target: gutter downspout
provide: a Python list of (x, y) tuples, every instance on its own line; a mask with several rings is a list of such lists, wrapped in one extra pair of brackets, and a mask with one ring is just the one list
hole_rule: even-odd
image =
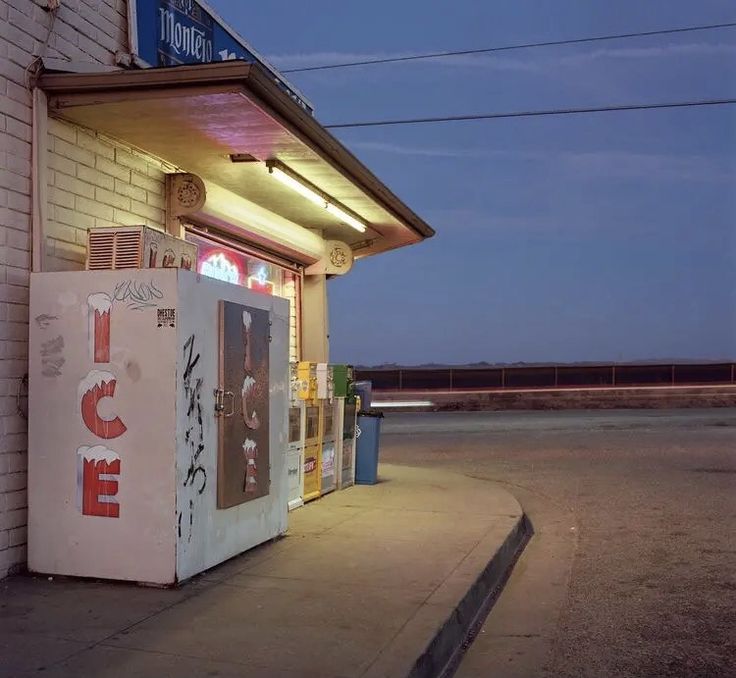
[(45, 227), (47, 216), (48, 166), (48, 104), (45, 92), (38, 88), (34, 88), (32, 100), (32, 152), (31, 173), (32, 177), (31, 194), (31, 272), (39, 272), (44, 270), (46, 261), (46, 248)]

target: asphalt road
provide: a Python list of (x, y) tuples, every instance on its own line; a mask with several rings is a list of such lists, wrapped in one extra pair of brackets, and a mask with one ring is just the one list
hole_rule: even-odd
[(440, 467), (501, 483), (519, 499), (536, 530), (505, 589), (458, 669), (457, 676), (638, 677), (671, 676), (736, 677), (736, 409), (649, 411), (392, 414), (385, 418), (380, 458), (395, 463)]

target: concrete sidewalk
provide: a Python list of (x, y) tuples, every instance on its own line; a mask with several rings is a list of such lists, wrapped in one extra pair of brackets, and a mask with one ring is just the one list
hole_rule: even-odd
[(180, 678), (261, 676), (282, 678), (393, 677), (438, 675), (462, 644), (481, 607), (503, 581), (526, 537), (522, 511), (517, 501), (498, 485), (438, 470), (381, 465), (381, 481), (377, 486), (352, 488), (328, 496), (291, 514), (288, 536), (222, 564), (173, 591), (59, 578), (20, 576), (0, 582), (0, 677)]

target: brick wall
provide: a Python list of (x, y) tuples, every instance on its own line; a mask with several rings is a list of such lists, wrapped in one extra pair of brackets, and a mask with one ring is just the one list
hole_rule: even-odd
[(47, 270), (83, 269), (86, 253), (87, 229), (100, 226), (144, 224), (164, 230), (164, 183), (165, 171), (175, 171), (160, 162), (102, 136), (59, 120), (50, 119), (49, 123), (48, 208), (46, 231)]
[[(27, 372), (28, 292), (30, 256), (31, 94), (26, 85), (26, 69), (39, 54), (48, 33), (51, 16), (43, 10), (44, 0), (0, 0), (0, 578), (25, 562), (27, 509), (26, 492), (26, 422), (18, 412), (16, 400), (23, 375)], [(62, 0), (45, 56), (114, 64), (114, 52), (127, 50), (126, 2), (122, 0)], [(80, 263), (78, 234), (72, 228), (73, 242), (57, 233), (53, 238), (52, 259), (59, 266), (78, 267)], [(133, 196), (128, 196), (131, 201), (129, 210), (118, 206), (119, 212), (133, 213)], [(160, 209), (155, 204), (145, 201), (147, 209)], [(63, 172), (52, 170), (55, 181)], [(75, 172), (67, 177), (82, 180)], [(54, 224), (67, 225), (57, 218)], [(113, 181), (112, 194), (118, 195)]]

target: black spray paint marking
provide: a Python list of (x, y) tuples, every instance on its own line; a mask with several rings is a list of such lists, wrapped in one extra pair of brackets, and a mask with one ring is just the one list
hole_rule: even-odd
[[(195, 369), (200, 359), (200, 354), (194, 352), (195, 338), (192, 334), (185, 343), (183, 349), (183, 356), (186, 364), (183, 374), (183, 385), (186, 404), (186, 427), (184, 439), (189, 451), (189, 464), (184, 482), (184, 487), (196, 487), (198, 496), (203, 493), (207, 483), (207, 472), (200, 460), (204, 447), (203, 416), (202, 412), (201, 397), (203, 378), (195, 375)], [(189, 499), (189, 533), (188, 540), (191, 541), (193, 521), (194, 501)], [(181, 534), (181, 515), (178, 527)]]
[(137, 310), (142, 310), (146, 308), (158, 306), (158, 301), (163, 298), (163, 292), (157, 288), (154, 282), (146, 283), (133, 280), (128, 280), (117, 284), (112, 297), (115, 301), (120, 301), (127, 302), (128, 309)]

